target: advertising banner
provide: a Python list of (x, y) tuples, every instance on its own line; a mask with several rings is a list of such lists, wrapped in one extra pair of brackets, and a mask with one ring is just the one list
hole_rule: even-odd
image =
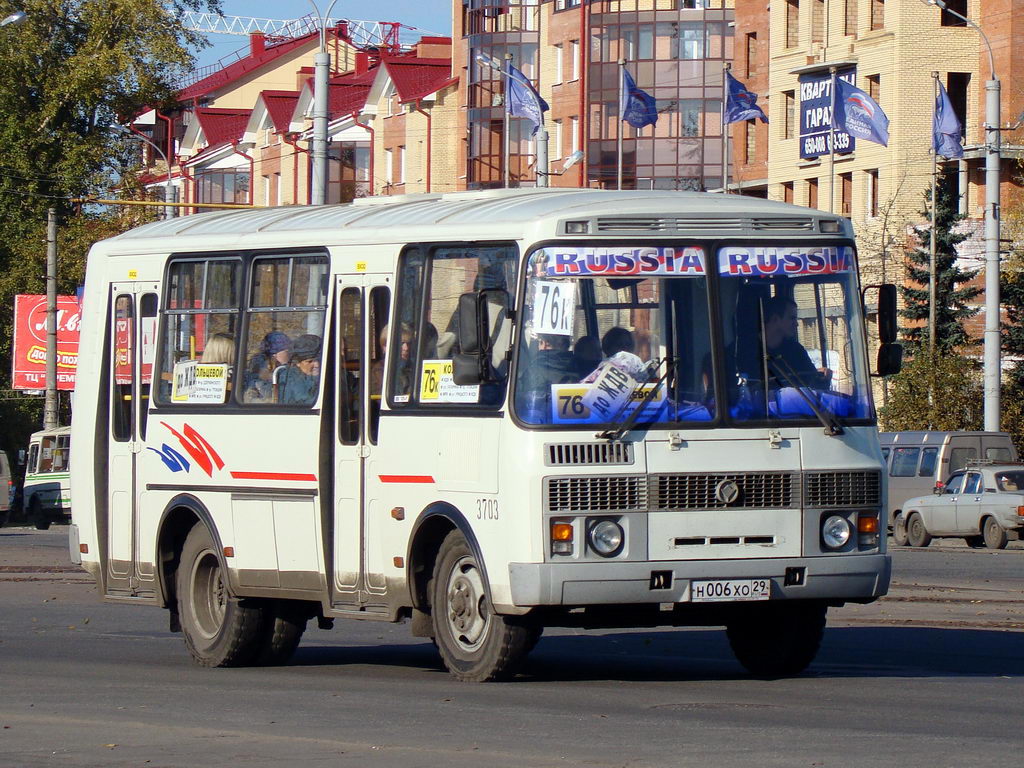
[[(27, 390), (43, 390), (46, 386), (46, 295), (16, 295), (15, 303), (14, 345), (12, 359), (12, 380), (14, 389)], [(79, 304), (75, 296), (57, 296), (57, 388), (61, 390), (74, 390), (76, 373), (81, 315)]]
[[(832, 87), (831, 76), (828, 71), (803, 74), (799, 77), (800, 124), (800, 158), (807, 159), (829, 154), (830, 150), (829, 144), (832, 113)], [(856, 141), (848, 134), (837, 130), (834, 134), (837, 154), (853, 153)], [(856, 67), (851, 67), (837, 72), (837, 78), (844, 80), (852, 85), (856, 85)]]

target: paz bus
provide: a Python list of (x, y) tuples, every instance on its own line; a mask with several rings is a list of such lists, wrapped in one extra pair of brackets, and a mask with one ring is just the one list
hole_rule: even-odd
[[(106, 600), (162, 607), (200, 666), (283, 664), (294, 651), (310, 619), (327, 628), (340, 618), (409, 623), (414, 636), (433, 638), (445, 666), (458, 680), (483, 681), (511, 676), (547, 627), (723, 626), (738, 660), (755, 675), (798, 674), (816, 655), (829, 607), (873, 601), (886, 592), (891, 572), (884, 536), (885, 489), (870, 380), (865, 310), (850, 222), (833, 214), (745, 197), (652, 191), (518, 189), (360, 199), (348, 205), (214, 212), (151, 223), (97, 244), (88, 258), (73, 437), (78, 448), (72, 486), (71, 546)], [(893, 293), (888, 285), (871, 306), (882, 342), (875, 366), (882, 374), (898, 368)]]

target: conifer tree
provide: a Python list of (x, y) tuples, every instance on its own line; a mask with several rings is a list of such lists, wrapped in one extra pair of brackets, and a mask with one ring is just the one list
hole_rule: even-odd
[[(979, 272), (962, 268), (958, 263), (956, 247), (967, 238), (967, 234), (953, 231), (955, 227), (964, 217), (957, 212), (956, 197), (949, 185), (939, 184), (936, 209), (936, 349), (942, 353), (975, 343), (964, 328), (964, 321), (977, 314), (980, 309), (968, 303), (982, 292), (981, 288), (968, 284)], [(920, 213), (929, 224), (914, 228), (918, 247), (906, 252), (907, 284), (899, 288), (905, 302), (901, 317), (916, 323), (901, 329), (903, 337), (912, 346), (928, 346), (929, 284), (931, 197), (930, 190), (925, 194), (926, 208)]]

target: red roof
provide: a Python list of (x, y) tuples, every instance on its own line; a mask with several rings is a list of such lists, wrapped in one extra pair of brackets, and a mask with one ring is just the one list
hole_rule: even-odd
[(260, 97), (265, 105), (275, 131), (282, 134), (288, 130), (295, 107), (299, 97), (299, 91), (266, 90), (261, 92)]
[(238, 80), (249, 73), (318, 38), (318, 32), (313, 32), (266, 48), (258, 53), (252, 54), (221, 69), (178, 92), (178, 100), (185, 101), (206, 95)]
[(328, 111), (331, 118), (349, 115), (359, 111), (365, 106), (366, 100), (377, 74), (377, 68), (372, 68), (362, 73), (348, 73), (331, 78), (329, 82), (328, 95)]
[(207, 146), (202, 152), (211, 150), (222, 145), (240, 140), (248, 123), (252, 110), (241, 110), (218, 108), (197, 108), (195, 116), (199, 123), (207, 142)]
[(457, 82), (457, 78), (451, 78), (451, 59), (397, 57), (384, 59), (383, 63), (387, 70), (396, 88), (401, 102), (409, 102), (436, 92), (444, 86)]

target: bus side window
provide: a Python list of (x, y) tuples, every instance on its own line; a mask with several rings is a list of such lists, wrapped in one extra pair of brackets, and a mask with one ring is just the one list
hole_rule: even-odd
[(919, 477), (930, 477), (934, 475), (938, 449), (935, 447), (928, 447), (923, 449), (918, 474)]
[(135, 350), (134, 330), (135, 320), (134, 298), (130, 295), (119, 295), (115, 298), (111, 339), (113, 346), (111, 358), (112, 373), (111, 380), (111, 436), (115, 441), (122, 442), (131, 440), (134, 432), (133, 411), (134, 358)]
[(950, 452), (950, 465), (947, 471), (954, 472), (966, 466), (969, 461), (973, 461), (977, 459), (977, 452), (975, 448), (971, 447), (961, 447), (959, 448), (953, 448)]
[(37, 466), (39, 455), (39, 448), (38, 444), (33, 444), (30, 446), (28, 460), (25, 470), (25, 474), (34, 474), (38, 472)]
[(378, 286), (371, 289), (368, 307), (369, 315), (369, 338), (370, 350), (368, 371), (369, 379), (369, 416), (367, 430), (369, 441), (373, 444), (377, 443), (383, 385), (383, 378), (386, 362), (386, 350), (390, 303), (390, 290), (386, 287)]
[(890, 471), (890, 476), (897, 477), (913, 477), (916, 472), (920, 448), (914, 447), (900, 448), (898, 447), (893, 450), (893, 456)]
[(144, 293), (139, 301), (140, 317), (140, 351), (139, 412), (140, 438), (145, 440), (148, 413), (152, 383), (156, 349), (157, 317), (157, 293)]
[(357, 288), (346, 288), (341, 292), (340, 307), (338, 377), (338, 413), (339, 435), (343, 444), (352, 445), (359, 443), (361, 391), (361, 378), (359, 369), (363, 356), (363, 319), (361, 291)]

